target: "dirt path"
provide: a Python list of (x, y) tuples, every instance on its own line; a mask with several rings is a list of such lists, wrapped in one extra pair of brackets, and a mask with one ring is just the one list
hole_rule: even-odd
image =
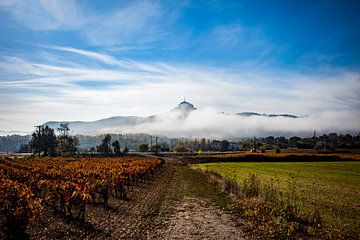
[(82, 224), (68, 221), (47, 211), (38, 225), (28, 230), (29, 238), (34, 239), (156, 239), (243, 239), (244, 234), (237, 227), (230, 214), (221, 207), (228, 204), (228, 199), (208, 184), (202, 175), (184, 166), (168, 163), (161, 172), (157, 174), (149, 182), (140, 184), (129, 196), (129, 201), (110, 198), (110, 209), (102, 206), (88, 206), (86, 216), (86, 224)]
[(203, 199), (186, 197), (174, 207), (174, 214), (170, 216), (167, 229), (165, 231), (164, 238), (167, 239), (243, 239), (244, 234), (236, 226), (229, 214), (220, 209), (215, 204)]
[(158, 226), (158, 228), (154, 228), (151, 234), (146, 237), (149, 239), (245, 239), (244, 234), (241, 230), (240, 222), (234, 219), (232, 215), (225, 209), (231, 199), (223, 195), (219, 194), (218, 190), (211, 186), (201, 174), (185, 166), (176, 166), (169, 188), (168, 192), (164, 200), (159, 216), (156, 220), (161, 222)]

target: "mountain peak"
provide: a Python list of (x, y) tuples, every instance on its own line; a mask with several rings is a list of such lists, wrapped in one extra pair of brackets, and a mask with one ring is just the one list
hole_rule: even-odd
[(188, 112), (191, 111), (198, 109), (194, 107), (194, 105), (186, 101), (185, 102), (185, 98), (183, 101), (179, 103), (177, 107), (172, 110), (179, 111), (179, 110), (182, 111)]

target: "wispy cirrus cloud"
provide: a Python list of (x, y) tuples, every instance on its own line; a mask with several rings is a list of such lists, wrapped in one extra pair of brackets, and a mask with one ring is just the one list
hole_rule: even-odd
[(37, 31), (45, 30), (74, 29), (78, 28), (84, 25), (87, 21), (81, 9), (78, 5), (77, 1), (71, 0), (43, 0), (39, 1), (35, 0), (24, 1), (18, 0), (6, 0), (0, 2), (1, 11), (2, 10), (9, 13), (14, 20), (24, 26)]
[(245, 31), (244, 27), (239, 24), (235, 24), (233, 25), (225, 25), (227, 26), (222, 25), (215, 27), (210, 33), (207, 40), (210, 44), (216, 44), (222, 46), (220, 47), (232, 48), (237, 47), (245, 37)]
[(130, 49), (135, 46), (139, 47), (146, 46), (159, 41), (164, 41), (169, 35), (171, 25), (177, 19), (178, 15), (176, 9), (180, 4), (173, 6), (173, 8), (166, 7), (164, 3), (157, 1), (142, 0), (136, 1), (127, 1), (117, 4), (116, 8), (106, 14), (100, 13), (95, 9), (85, 7), (80, 2), (72, 0), (31, 0), (26, 2), (18, 0), (7, 0), (0, 2), (0, 11), (8, 13), (14, 22), (34, 31), (71, 31), (76, 32), (86, 39), (87, 43), (93, 46), (120, 46), (126, 49)]
[(134, 1), (108, 15), (100, 16), (95, 17), (94, 21), (97, 24), (92, 24), (82, 31), (82, 32), (87, 38), (91, 44), (104, 46), (119, 45), (141, 45), (141, 44), (156, 41), (166, 35), (166, 31), (161, 27), (166, 24), (161, 22), (164, 18), (165, 13), (161, 5), (158, 1)]
[[(206, 52), (236, 51), (247, 57), (258, 61), (260, 57), (272, 51), (274, 47), (259, 27), (250, 27), (238, 23), (224, 24), (215, 24), (209, 28), (197, 33), (199, 29), (179, 27), (183, 14), (184, 9), (191, 9), (193, 4), (183, 3), (169, 3), (162, 1), (153, 1), (145, 0), (121, 2), (105, 14), (80, 2), (69, 0), (61, 1), (57, 0), (43, 1), (30, 0), (32, 4), (17, 0), (8, 0), (0, 4), (0, 11), (9, 13), (13, 21), (36, 32), (69, 32), (76, 35), (79, 41), (85, 41), (87, 46), (104, 48), (111, 52), (129, 52), (136, 53), (149, 51), (151, 52), (172, 51), (187, 49), (192, 49), (196, 51), (200, 51), (200, 55)], [(212, 1), (204, 4), (220, 11), (224, 11), (232, 5), (223, 1)], [(82, 55), (89, 54), (86, 50), (79, 50), (70, 47), (57, 50), (75, 53)], [(102, 59), (104, 63), (116, 65), (113, 59), (96, 54), (92, 58)]]
[(48, 47), (55, 50), (56, 50), (73, 53), (77, 54), (100, 61), (107, 64), (113, 65), (117, 65), (121, 62), (111, 56), (106, 54), (83, 50), (70, 47), (51, 46)]
[(272, 53), (280, 52), (280, 48), (276, 47), (266, 35), (261, 27), (251, 27), (245, 26), (239, 23), (234, 23), (232, 24), (220, 24), (209, 30), (202, 39), (202, 48), (204, 52), (226, 52), (231, 55), (236, 54), (238, 59), (239, 59), (252, 65), (259, 65), (265, 58), (268, 62), (271, 58), (267, 57)]
[[(38, 62), (30, 59), (9, 57), (1, 60), (0, 69), (3, 77), (0, 82), (0, 93), (2, 97), (0, 104), (0, 110), (5, 119), (27, 119), (29, 123), (19, 130), (29, 129), (29, 126), (51, 120), (93, 120), (116, 115), (148, 115), (165, 112), (172, 108), (184, 96), (200, 108), (210, 107), (219, 111), (235, 112), (248, 111), (255, 111), (269, 113), (288, 113), (298, 115), (311, 115), (326, 112), (346, 111), (349, 116), (352, 110), (357, 114), (360, 104), (360, 74), (356, 72), (345, 72), (314, 74), (307, 74), (295, 72), (285, 72), (281, 74), (268, 70), (259, 70), (210, 67), (199, 65), (171, 64), (159, 62), (128, 61), (127, 69), (113, 64), (120, 60), (110, 55), (73, 48), (55, 46), (56, 50), (79, 54), (91, 60), (108, 63), (110, 68), (88, 66), (85, 64), (80, 66), (72, 65), (67, 66)], [(11, 126), (11, 120), (3, 121), (4, 126)], [(273, 85), (274, 78), (283, 84)]]

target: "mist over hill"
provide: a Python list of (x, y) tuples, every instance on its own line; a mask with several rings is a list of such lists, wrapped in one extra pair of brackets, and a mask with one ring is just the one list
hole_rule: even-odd
[[(92, 135), (96, 135), (108, 133), (118, 134), (131, 133), (141, 133), (166, 136), (173, 138), (181, 137), (190, 138), (215, 138), (219, 139), (230, 138), (258, 136), (278, 135), (291, 136), (295, 135), (302, 136), (310, 136), (315, 129), (318, 133), (335, 132), (346, 132), (355, 133), (360, 130), (360, 123), (352, 121), (354, 114), (360, 115), (359, 113), (354, 111), (328, 112), (316, 114), (312, 114), (308, 116), (298, 116), (290, 114), (270, 114), (251, 112), (228, 113), (220, 112), (212, 108), (198, 109), (192, 104), (184, 100), (177, 106), (171, 110), (165, 113), (146, 117), (130, 116), (116, 116), (91, 122), (77, 121), (69, 121), (69, 126), (73, 134)], [(43, 123), (55, 129), (64, 121), (52, 121)]]
[[(342, 133), (350, 133), (356, 135), (360, 132), (359, 121), (353, 121), (353, 116), (360, 113), (355, 111), (329, 112), (309, 115), (307, 116), (299, 116), (288, 114), (268, 114), (252, 112), (228, 113), (220, 112), (211, 108), (199, 109), (189, 102), (183, 101), (174, 108), (166, 113), (144, 117), (132, 116), (116, 116), (95, 121), (69, 121), (70, 134), (78, 136), (80, 143), (80, 148), (89, 149), (100, 144), (105, 134), (111, 134), (112, 138), (118, 140), (122, 146), (126, 146), (132, 150), (136, 150), (139, 144), (144, 143), (151, 144), (151, 136), (157, 136), (160, 142), (172, 146), (182, 139), (207, 138), (205, 139), (238, 141), (247, 137), (283, 136), (288, 137), (296, 136), (303, 137), (309, 137), (313, 135), (313, 131), (316, 131), (319, 135), (333, 132)], [(0, 151), (5, 152), (19, 150), (22, 145), (26, 145), (31, 138), (30, 133), (19, 135), (11, 135), (8, 131), (6, 136), (0, 137)], [(60, 124), (68, 121), (52, 121), (43, 123), (56, 130)]]

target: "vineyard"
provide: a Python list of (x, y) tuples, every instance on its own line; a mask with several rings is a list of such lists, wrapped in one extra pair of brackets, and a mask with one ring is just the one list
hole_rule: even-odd
[(105, 206), (109, 206), (109, 198), (112, 197), (118, 199), (126, 200), (129, 192), (133, 191), (134, 187), (141, 183), (145, 182), (157, 172), (161, 166), (160, 160), (153, 159), (128, 157), (124, 158), (14, 158), (0, 158), (0, 174), (1, 178), (0, 189), (0, 204), (1, 216), (0, 223), (10, 232), (24, 230), (28, 224), (35, 223), (40, 217), (44, 208), (48, 209), (52, 209), (54, 213), (69, 218), (85, 221), (86, 209), (88, 205), (96, 206), (100, 205)]

